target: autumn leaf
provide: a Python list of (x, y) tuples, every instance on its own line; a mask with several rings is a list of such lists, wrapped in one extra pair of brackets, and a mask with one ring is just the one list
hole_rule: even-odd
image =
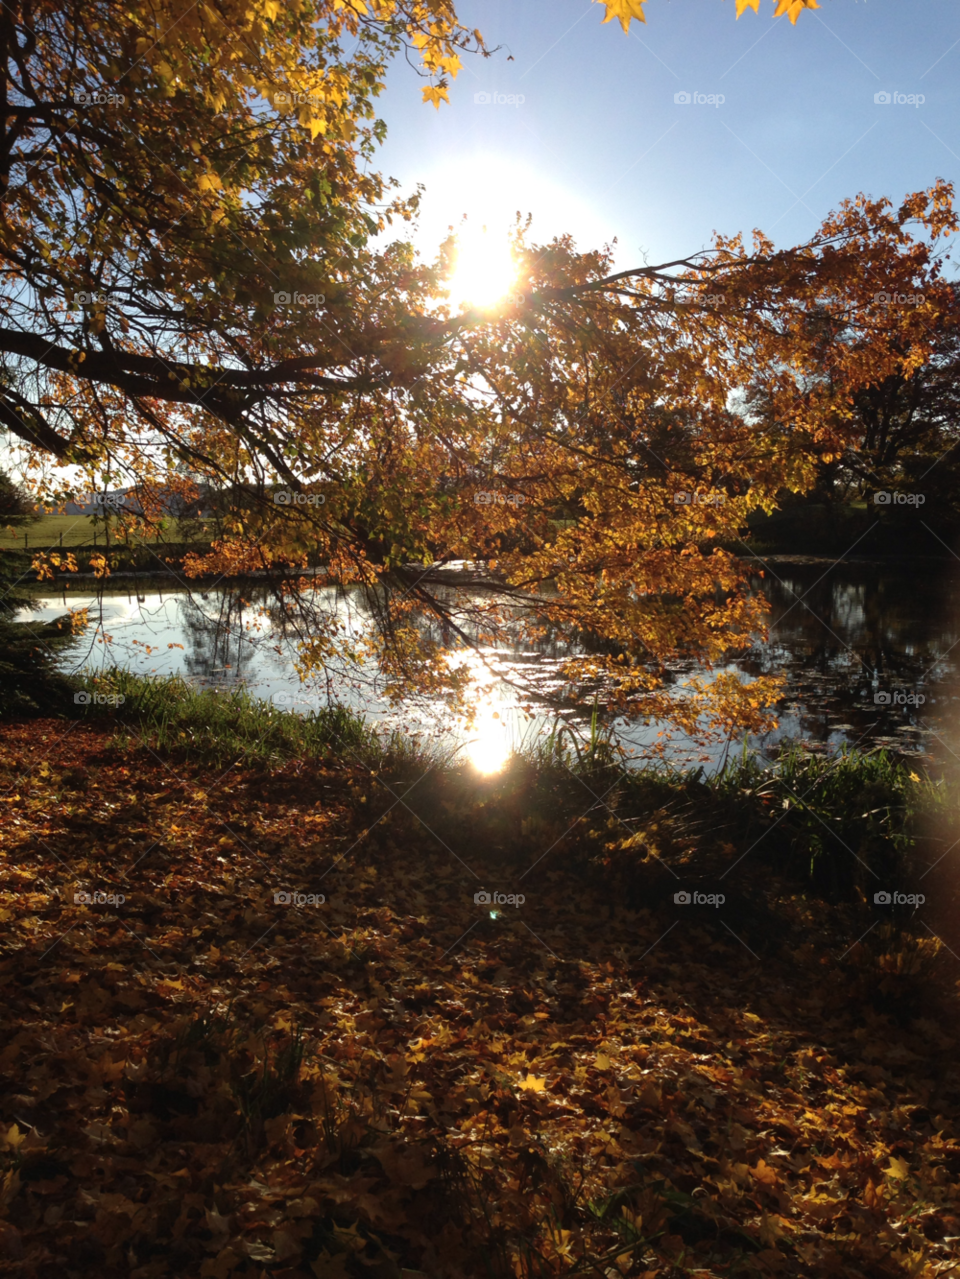
[(643, 12), (643, 5), (647, 0), (596, 0), (596, 2), (604, 3), (606, 12), (603, 23), (618, 19), (625, 33), (628, 33), (631, 20), (636, 19), (642, 22), (646, 22)]
[(762, 1215), (759, 1231), (760, 1242), (767, 1248), (773, 1248), (778, 1240), (784, 1237), (784, 1233), (780, 1218), (764, 1211)]
[[(941, 1237), (905, 1214), (903, 1183), (916, 1180), (921, 1201), (944, 1206), (960, 1163), (960, 1115), (951, 1091), (953, 1003), (911, 1023), (911, 1065), (924, 1089), (911, 1087), (896, 1056), (903, 1044), (863, 1035), (861, 993), (840, 987), (822, 966), (823, 944), (746, 970), (737, 940), (708, 942), (699, 928), (660, 954), (662, 922), (641, 912), (594, 921), (615, 888), (607, 872), (595, 883), (571, 859), (542, 882), (537, 900), (557, 921), (577, 963), (550, 963), (492, 929), (450, 963), (466, 892), (447, 863), (458, 836), (441, 823), (442, 845), (423, 844), (416, 814), (395, 810), (370, 831), (368, 765), (296, 758), (229, 773), (186, 757), (172, 769), (145, 727), (119, 745), (113, 723), (85, 722), (66, 735), (56, 720), (6, 724), (0, 742), (0, 781), (30, 780), (5, 794), (0, 860), (0, 899), (14, 916), (4, 930), (14, 941), (0, 956), (4, 987), (6, 1031), (0, 1062), (16, 1112), (75, 1077), (51, 1128), (16, 1119), (0, 1132), (0, 1201), (13, 1226), (0, 1233), (3, 1261), (33, 1254), (64, 1219), (78, 1240), (95, 1239), (108, 1220), (115, 1246), (135, 1247), (144, 1209), (180, 1213), (177, 1229), (210, 1279), (235, 1274), (245, 1263), (296, 1265), (327, 1279), (345, 1279), (360, 1263), (393, 1274), (423, 1270), (425, 1238), (451, 1274), (462, 1274), (502, 1236), (524, 1240), (525, 1257), (544, 1275), (572, 1262), (626, 1274), (623, 1228), (645, 1238), (645, 1273), (663, 1272), (701, 1239), (701, 1226), (675, 1205), (673, 1187), (702, 1186), (697, 1213), (711, 1216), (718, 1271), (753, 1238), (763, 1270), (781, 1270), (785, 1236), (808, 1274), (828, 1273), (846, 1214), (870, 1212), (874, 1230), (844, 1235), (845, 1265), (869, 1274), (878, 1230), (899, 1229), (918, 1264), (940, 1264)], [(32, 886), (63, 874), (57, 860), (93, 829), (107, 865), (144, 833), (165, 832), (164, 856), (136, 868), (138, 915), (97, 930), (97, 949), (73, 923), (77, 908)], [(363, 861), (340, 883), (326, 927), (261, 917), (266, 857), (302, 883), (367, 830)], [(437, 778), (438, 819), (492, 846), (515, 799), (560, 823), (583, 808), (580, 796), (552, 790), (531, 801), (527, 774), (502, 784), (500, 804)], [(850, 913), (819, 900), (815, 917), (757, 863), (754, 891), (770, 891), (789, 928), (821, 926), (826, 943)], [(683, 858), (750, 845), (728, 818), (718, 822), (704, 786), (694, 847), (686, 830)], [(561, 1229), (551, 1211), (555, 1193), (576, 1193), (583, 1176), (591, 1180), (594, 1211)], [(657, 794), (658, 811), (629, 814), (671, 858), (670, 824), (688, 820)], [(784, 1007), (784, 975), (802, 981), (806, 999)], [(224, 852), (224, 823), (256, 843)], [(306, 1251), (321, 1221), (328, 1249)], [(542, 1002), (553, 1011), (545, 1022), (526, 1011)], [(101, 840), (103, 812), (111, 812), (109, 843)], [(923, 1120), (934, 1089), (936, 1125)], [(143, 966), (144, 942), (161, 966)], [(655, 1152), (653, 1176), (636, 1175)], [(552, 1155), (565, 1150), (573, 1176)], [(99, 1256), (82, 1274), (103, 1272)], [(228, 1156), (237, 1175), (221, 1179)]]
[[(648, 0), (595, 0), (604, 4), (606, 10), (605, 23), (615, 18), (619, 20), (625, 33), (629, 31), (630, 21), (635, 18), (642, 22), (646, 21), (643, 12), (643, 5)], [(815, 9), (820, 7), (816, 0), (772, 0), (777, 6), (774, 16), (789, 15), (791, 22), (795, 24), (798, 16), (804, 8)], [(748, 7), (759, 14), (759, 0), (736, 0), (736, 13), (737, 19)]]
[[(773, 0), (777, 7), (773, 16), (777, 17), (788, 14), (792, 23), (795, 24), (800, 13), (804, 8), (815, 9), (820, 7), (816, 0)], [(738, 19), (748, 7), (759, 14), (759, 0), (736, 0), (736, 15)]]
[(449, 102), (447, 86), (443, 82), (436, 84), (432, 84), (424, 87), (422, 91), (422, 100), (426, 103), (432, 103), (438, 110), (442, 102)]
[(17, 1124), (13, 1123), (9, 1128), (0, 1133), (0, 1144), (11, 1150), (15, 1150), (22, 1144), (26, 1137), (26, 1133), (21, 1132)]
[(789, 15), (791, 23), (795, 24), (800, 13), (805, 9), (816, 9), (820, 7), (816, 0), (780, 0), (774, 16), (778, 17), (785, 14)]

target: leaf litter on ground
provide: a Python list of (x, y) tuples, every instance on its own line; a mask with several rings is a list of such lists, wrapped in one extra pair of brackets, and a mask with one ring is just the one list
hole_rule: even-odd
[[(32, 1276), (371, 1276), (718, 1276), (722, 1275), (938, 1277), (957, 1272), (960, 1234), (960, 1082), (956, 1062), (956, 971), (940, 968), (935, 948), (879, 925), (858, 945), (856, 906), (813, 899), (758, 862), (751, 871), (752, 901), (773, 903), (771, 923), (671, 910), (672, 875), (699, 854), (725, 867), (743, 851), (704, 819), (672, 833), (667, 810), (618, 826), (590, 798), (584, 820), (544, 808), (436, 777), (429, 783), (373, 777), (369, 766), (316, 761), (215, 769), (112, 734), (108, 724), (40, 720), (5, 728), (0, 750), (3, 1027), (0, 1055), (0, 1268)], [(526, 901), (493, 914), (472, 898), (483, 883), (518, 889)], [(284, 905), (278, 893), (326, 900)]]

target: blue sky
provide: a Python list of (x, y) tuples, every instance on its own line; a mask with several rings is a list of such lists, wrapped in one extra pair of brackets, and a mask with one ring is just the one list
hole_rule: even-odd
[[(796, 25), (774, 18), (771, 0), (736, 20), (733, 0), (647, 0), (647, 25), (633, 23), (627, 36), (616, 22), (602, 24), (603, 7), (589, 0), (463, 0), (457, 9), (465, 25), (479, 27), (496, 54), (490, 59), (469, 58), (450, 92), (451, 103), (437, 110), (420, 102), (420, 81), (402, 60), (393, 65), (378, 111), (390, 128), (379, 166), (410, 189), (419, 181), (428, 187), (418, 243), (428, 252), (464, 212), (495, 227), (517, 210), (533, 213), (535, 239), (569, 231), (584, 249), (618, 237), (618, 264), (669, 259), (707, 245), (714, 228), (728, 234), (760, 227), (782, 247), (806, 239), (840, 200), (861, 191), (895, 200), (940, 178), (960, 179), (960, 4), (955, 0), (821, 0), (821, 9), (802, 13)], [(925, 98), (921, 104), (875, 101), (876, 93)], [(674, 95), (685, 92), (725, 101), (677, 103)]]

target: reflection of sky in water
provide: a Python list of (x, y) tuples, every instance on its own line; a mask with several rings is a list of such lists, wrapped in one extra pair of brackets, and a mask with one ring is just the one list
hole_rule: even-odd
[[(915, 752), (924, 744), (935, 754), (957, 752), (955, 662), (960, 650), (956, 581), (942, 570), (907, 573), (846, 564), (829, 572), (820, 564), (771, 571), (761, 586), (771, 603), (770, 641), (738, 657), (728, 668), (749, 676), (783, 671), (790, 681), (776, 730), (747, 746), (769, 753), (788, 740), (800, 740), (820, 749), (879, 742)], [(409, 701), (398, 710), (381, 695), (375, 673), (338, 670), (300, 682), (295, 671), (297, 640), (262, 614), (260, 606), (221, 590), (184, 592), (154, 587), (139, 595), (113, 585), (102, 597), (71, 594), (41, 599), (21, 619), (49, 620), (69, 609), (88, 608), (90, 627), (68, 662), (71, 669), (122, 666), (140, 674), (180, 674), (200, 686), (228, 689), (243, 685), (254, 695), (302, 712), (336, 701), (364, 714), (381, 727), (440, 740), (482, 772), (497, 772), (511, 751), (556, 728), (555, 715), (496, 678), (498, 670), (503, 676), (532, 675), (539, 689), (554, 693), (562, 684), (558, 671), (563, 652), (544, 643), (538, 650), (482, 649), (483, 660), (469, 655), (474, 722), (452, 724), (438, 705)], [(701, 762), (709, 772), (738, 744), (702, 747), (666, 725), (616, 722), (618, 738), (639, 762), (661, 753), (672, 763)], [(348, 634), (360, 635), (369, 622), (357, 595), (322, 594)], [(900, 689), (925, 696), (921, 708), (883, 707), (873, 701), (878, 691)], [(570, 711), (562, 719), (588, 737), (590, 724)], [(678, 668), (671, 673), (677, 692), (692, 668)]]

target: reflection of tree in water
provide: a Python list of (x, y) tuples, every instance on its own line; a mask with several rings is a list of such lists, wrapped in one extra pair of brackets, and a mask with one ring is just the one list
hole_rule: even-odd
[(247, 631), (247, 624), (255, 619), (259, 611), (252, 597), (256, 593), (247, 587), (243, 592), (224, 590), (201, 595), (199, 599), (190, 594), (180, 598), (179, 617), (187, 647), (184, 657), (184, 665), (189, 675), (208, 684), (234, 683), (244, 679), (254, 656), (254, 638)]
[(888, 568), (879, 571), (871, 566), (844, 566), (826, 573), (813, 565), (805, 574), (794, 569), (780, 581), (767, 579), (763, 586), (771, 604), (771, 631), (766, 663), (789, 654), (792, 664), (800, 664), (808, 671), (842, 674), (853, 679), (870, 678), (873, 672), (900, 678), (917, 677), (953, 645), (957, 637), (955, 584), (942, 569), (938, 573), (895, 574)]
[[(825, 742), (843, 726), (851, 738), (890, 741), (890, 734), (905, 734), (928, 719), (938, 699), (937, 683), (951, 677), (956, 667), (958, 628), (957, 579), (950, 566), (936, 565), (906, 570), (894, 565), (845, 564), (824, 571), (821, 565), (792, 565), (753, 583), (771, 601), (769, 644), (757, 647), (737, 664), (752, 674), (779, 670), (790, 677), (785, 705), (796, 716), (804, 739)], [(885, 707), (874, 703), (874, 692), (893, 690), (923, 691), (927, 699), (923, 712), (910, 707)]]
[[(754, 585), (770, 600), (770, 641), (730, 657), (736, 668), (749, 676), (776, 670), (789, 676), (786, 696), (779, 710), (782, 727), (769, 737), (769, 747), (786, 737), (835, 745), (840, 742), (915, 744), (920, 727), (936, 727), (945, 713), (960, 655), (960, 581), (941, 565), (904, 570), (892, 564), (778, 564)], [(185, 671), (193, 678), (219, 686), (257, 680), (258, 658), (274, 651), (284, 679), (300, 644), (323, 636), (343, 641), (370, 636), (382, 620), (383, 602), (375, 588), (341, 591), (325, 585), (308, 586), (292, 597), (275, 585), (247, 582), (242, 589), (221, 587), (180, 601)], [(572, 654), (589, 650), (588, 638), (570, 645), (549, 631), (533, 634), (520, 607), (514, 616), (505, 608), (500, 642), (491, 645), (483, 623), (486, 596), (473, 593), (470, 582), (463, 588), (437, 588), (454, 624), (416, 607), (396, 620), (437, 644), (456, 649), (465, 641), (478, 646), (486, 667), (472, 659), (471, 671), (484, 680), (502, 680), (506, 700), (547, 709), (570, 706), (570, 689), (560, 663)], [(372, 657), (361, 665), (327, 652), (306, 679), (308, 691), (380, 715), (385, 678)], [(408, 727), (413, 710), (431, 725), (440, 713), (435, 695), (404, 699), (401, 722)], [(876, 704), (877, 690), (923, 691), (927, 700), (922, 706)], [(695, 669), (693, 663), (679, 663), (666, 677), (680, 682)]]
[[(420, 607), (411, 595), (411, 607), (396, 617), (389, 612), (386, 593), (376, 587), (357, 587), (346, 590), (324, 586), (283, 598), (273, 596), (267, 611), (274, 634), (296, 645), (322, 634), (336, 636), (338, 628), (346, 626), (356, 635), (371, 637), (399, 626), (416, 631), (423, 641), (466, 654), (472, 649), (489, 658), (489, 649), (496, 648), (500, 663), (505, 662), (516, 675), (522, 668), (527, 676), (538, 676), (538, 662), (568, 655), (571, 650), (548, 631), (532, 637), (520, 610), (504, 606), (495, 636), (491, 636), (492, 626), (486, 621), (489, 597), (461, 587), (434, 586), (434, 594), (448, 612), (445, 618)], [(324, 672), (329, 683), (345, 679), (356, 690), (364, 689), (368, 695), (379, 696), (382, 692), (383, 676), (372, 662), (364, 670), (329, 653), (324, 657)], [(420, 700), (419, 695), (408, 693), (406, 700), (410, 705)], [(431, 704), (436, 699), (428, 693), (425, 704)]]

